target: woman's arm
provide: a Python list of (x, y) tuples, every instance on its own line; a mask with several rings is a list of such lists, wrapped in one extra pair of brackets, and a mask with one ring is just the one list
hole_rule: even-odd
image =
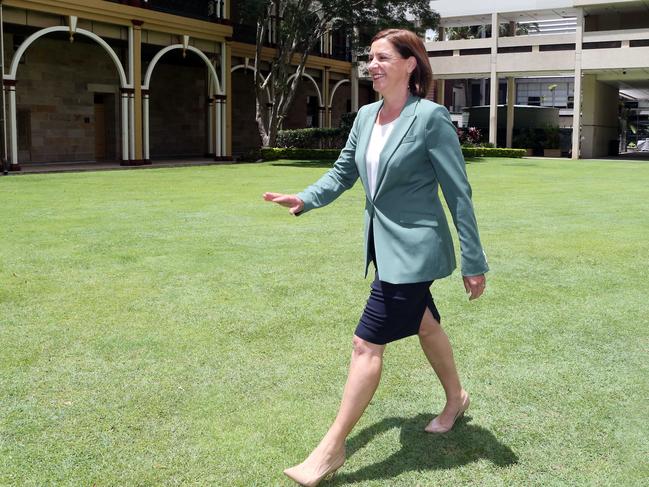
[(303, 202), (303, 208), (295, 214), (301, 214), (316, 208), (322, 207), (332, 202), (345, 191), (351, 188), (355, 183), (359, 176), (355, 161), (355, 157), (357, 142), (359, 121), (362, 108), (356, 116), (345, 146), (340, 153), (338, 158), (333, 167), (315, 183), (310, 186), (296, 196)]
[(263, 196), (266, 201), (274, 202), (289, 208), (290, 213), (297, 216), (312, 209), (321, 207), (330, 203), (346, 190), (352, 187), (359, 176), (355, 162), (355, 155), (357, 140), (359, 115), (357, 115), (345, 145), (333, 167), (315, 183), (297, 195), (290, 195), (278, 193), (266, 192)]
[[(461, 270), (463, 276), (479, 276), (488, 271), (487, 261), (480, 241), (476, 219), (471, 199), (472, 191), (466, 175), (465, 163), (455, 128), (451, 121), (447, 110), (441, 106), (436, 106), (426, 125), (426, 139), (429, 156), (459, 236), (461, 252)], [(472, 292), (474, 286), (470, 283)], [(465, 286), (468, 284), (465, 278)]]

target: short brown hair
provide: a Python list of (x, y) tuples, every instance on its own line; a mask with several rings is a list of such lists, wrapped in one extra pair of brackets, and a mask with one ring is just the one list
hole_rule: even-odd
[(417, 65), (410, 77), (409, 84), (409, 89), (412, 95), (425, 98), (432, 80), (432, 71), (425, 47), (421, 38), (411, 31), (403, 29), (388, 29), (378, 32), (373, 38), (371, 43), (383, 38), (387, 39), (404, 59), (412, 56), (416, 58)]

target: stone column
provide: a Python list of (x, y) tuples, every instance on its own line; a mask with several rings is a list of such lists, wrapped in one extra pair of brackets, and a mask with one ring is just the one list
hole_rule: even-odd
[(149, 141), (150, 143), (149, 134), (149, 90), (142, 90), (143, 104), (142, 116), (143, 138), (142, 142), (143, 152), (143, 160), (144, 164), (151, 164), (150, 156)]
[(329, 67), (325, 67), (323, 71), (323, 87), (322, 92), (324, 107), (324, 124), (321, 126), (331, 128), (331, 105), (327, 102), (330, 98), (330, 76)]
[(142, 71), (141, 52), (142, 48), (141, 35), (141, 27), (144, 22), (137, 20), (132, 20), (133, 28), (133, 85), (134, 91), (133, 98), (134, 108), (132, 132), (134, 136), (134, 145), (133, 164), (138, 165), (145, 164), (143, 153), (143, 117), (142, 110), (143, 106), (142, 95)]
[(16, 80), (8, 80), (4, 79), (3, 83), (5, 91), (8, 96), (8, 121), (7, 119), (9, 130), (9, 149), (8, 153), (9, 159), (9, 171), (20, 171), (21, 169), (18, 159), (18, 145), (17, 122), (16, 89)]
[(122, 156), (121, 165), (128, 165), (129, 159), (129, 104), (129, 88), (120, 88), (121, 104), (121, 134)]
[(229, 38), (222, 45), (222, 74), (221, 79), (222, 89), (226, 97), (223, 101), (224, 107), (223, 117), (224, 135), (224, 142), (223, 155), (225, 159), (232, 159), (232, 102), (228, 102), (232, 99), (231, 68), (231, 57), (230, 53)]
[(215, 157), (214, 144), (215, 140), (214, 133), (215, 120), (214, 119), (214, 109), (215, 101), (210, 89), (208, 93), (209, 93), (207, 107), (207, 122), (208, 144), (208, 151), (207, 155), (210, 157)]

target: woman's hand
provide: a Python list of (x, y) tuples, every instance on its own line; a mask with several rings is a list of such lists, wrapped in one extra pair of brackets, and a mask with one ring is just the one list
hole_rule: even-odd
[(466, 291), (468, 295), (470, 293), (469, 300), (473, 300), (478, 298), (483, 294), (486, 284), (486, 279), (484, 275), (470, 276), (463, 276), (464, 285)]
[(304, 206), (304, 202), (299, 198), (295, 195), (289, 195), (277, 193), (267, 192), (263, 196), (265, 201), (273, 202), (289, 208), (289, 212), (294, 215), (302, 211)]

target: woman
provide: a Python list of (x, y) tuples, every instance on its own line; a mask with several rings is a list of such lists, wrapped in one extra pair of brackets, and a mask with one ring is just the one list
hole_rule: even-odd
[(376, 90), (384, 100), (361, 107), (346, 144), (333, 168), (314, 184), (298, 195), (264, 193), (264, 199), (289, 208), (291, 214), (300, 215), (330, 203), (360, 178), (366, 193), (365, 218), (366, 275), (370, 260), (375, 265), (376, 275), (367, 304), (354, 334), (352, 359), (339, 411), (334, 422), (320, 443), (303, 463), (288, 469), (284, 473), (299, 484), (313, 487), (345, 462), (345, 440), (369, 403), (379, 383), (384, 349), (387, 343), (407, 336), (418, 335), (421, 346), (445, 390), (446, 404), (442, 412), (424, 428), (428, 433), (448, 432), (469, 406), (469, 396), (462, 387), (457, 373), (449, 340), (440, 325), (440, 316), (428, 289), (433, 281), (450, 275), (456, 266), (452, 239), (438, 193), (440, 185), (458, 233), (461, 247), (464, 286), (471, 299), (477, 298), (484, 292), (487, 263), (479, 238), (464, 162), (455, 129), (445, 108), (424, 99), (433, 76), (424, 46), (420, 38), (410, 31), (391, 29), (378, 33), (372, 41), (368, 68)]

